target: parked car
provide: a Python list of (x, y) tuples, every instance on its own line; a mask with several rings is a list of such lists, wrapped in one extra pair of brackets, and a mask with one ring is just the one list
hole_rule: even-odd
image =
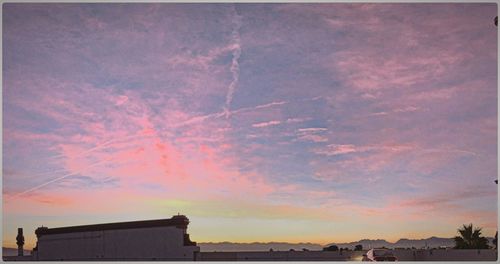
[(398, 261), (397, 257), (389, 250), (385, 249), (371, 249), (365, 254), (363, 254), (363, 258), (362, 261)]

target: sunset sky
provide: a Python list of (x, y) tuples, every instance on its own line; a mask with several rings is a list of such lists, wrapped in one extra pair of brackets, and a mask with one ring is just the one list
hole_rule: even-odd
[(483, 228), (483, 235), (494, 236), (497, 229), (497, 73), (497, 29), (492, 21), (498, 12), (495, 4), (88, 4), (3, 4), (3, 246), (15, 247), (16, 227), (23, 227), (28, 249), (34, 247), (36, 228), (166, 218), (179, 213), (189, 217), (191, 240), (199, 242), (240, 242), (267, 241), (328, 243), (356, 241), (365, 238), (378, 238), (393, 241), (402, 238), (453, 237), (460, 225), (472, 223)]

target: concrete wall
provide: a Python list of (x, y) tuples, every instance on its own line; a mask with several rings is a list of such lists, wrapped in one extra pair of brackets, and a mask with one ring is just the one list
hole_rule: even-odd
[(3, 256), (3, 261), (32, 261), (33, 259), (31, 255), (26, 255), (28, 256)]
[(341, 254), (340, 252), (324, 251), (263, 251), (259, 252), (202, 252), (198, 253), (197, 260), (204, 261), (357, 261), (361, 261), (362, 255), (365, 252), (359, 251), (345, 251)]
[(416, 260), (419, 261), (496, 261), (498, 257), (498, 251), (494, 250), (456, 250), (451, 249), (447, 250), (424, 250), (416, 251)]
[[(204, 261), (361, 261), (363, 254), (367, 252), (365, 249), (364, 251), (343, 251), (341, 254), (340, 251), (335, 252), (321, 251), (276, 251), (272, 252), (268, 251), (256, 252), (202, 252), (198, 253), (197, 260)], [(392, 250), (393, 254), (397, 257), (399, 261), (497, 261), (497, 250), (456, 250), (450, 249), (448, 250)]]
[(46, 235), (41, 236), (38, 240), (38, 260), (194, 260), (194, 252), (199, 251), (199, 247), (195, 246), (183, 246), (184, 234), (184, 230), (171, 226), (173, 227), (162, 227), (112, 230)]
[[(265, 251), (261, 252), (196, 252), (196, 260), (201, 261), (362, 261), (362, 255), (367, 251), (345, 251), (340, 254), (340, 252), (306, 251), (276, 251), (274, 252)], [(497, 261), (497, 250), (450, 250), (393, 250), (394, 255), (398, 257), (399, 261)], [(15, 256), (4, 257), (2, 258), (6, 261), (31, 261), (30, 256), (19, 257)], [(110, 258), (102, 258), (102, 260), (128, 260), (121, 258), (112, 259)], [(150, 258), (138, 258), (141, 260), (153, 260)], [(127, 259), (132, 261), (132, 258)]]

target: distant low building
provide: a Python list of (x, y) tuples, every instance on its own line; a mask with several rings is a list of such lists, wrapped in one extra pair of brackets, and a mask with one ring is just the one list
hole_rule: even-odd
[(194, 260), (196, 255), (200, 250), (196, 243), (191, 241), (187, 232), (189, 221), (185, 215), (178, 215), (169, 219), (151, 220), (101, 224), (53, 228), (41, 227), (36, 230), (37, 244), (33, 251), (32, 260), (40, 260), (44, 261), (57, 260), (137, 260), (141, 261), (154, 260)]

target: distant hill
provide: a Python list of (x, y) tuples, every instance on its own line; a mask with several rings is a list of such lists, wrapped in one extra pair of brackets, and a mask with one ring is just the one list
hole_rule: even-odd
[[(2, 256), (17, 256), (18, 251), (17, 248), (10, 248), (2, 247)], [(31, 255), (31, 252), (28, 250), (24, 250), (24, 255)]]
[[(453, 238), (441, 238), (432, 236), (434, 237), (423, 239), (409, 239), (403, 238), (394, 243), (389, 242), (385, 240), (379, 239), (375, 240), (365, 239), (355, 242), (345, 243), (331, 243), (327, 245), (336, 245), (341, 248), (346, 248), (353, 249), (356, 245), (361, 244), (364, 249), (385, 247), (388, 248), (411, 248), (413, 247), (418, 249), (426, 247), (432, 248), (445, 247), (454, 247), (455, 243)], [(488, 237), (489, 243), (493, 247), (492, 237)]]
[[(348, 248), (352, 250), (356, 245), (361, 244), (364, 249), (385, 247), (388, 248), (411, 248), (413, 247), (418, 249), (426, 247), (433, 248), (437, 248), (442, 246), (447, 247), (453, 247), (455, 244), (453, 238), (447, 238), (432, 237), (424, 239), (409, 239), (403, 238), (394, 243), (392, 243), (382, 239), (377, 239), (373, 240), (369, 239), (363, 239), (358, 241), (347, 243), (330, 243), (326, 245), (323, 245), (311, 243), (296, 243), (276, 242), (260, 243), (262, 242), (246, 243), (218, 242), (198, 243), (202, 252), (225, 251), (268, 251), (272, 249), (275, 251), (287, 251), (291, 249), (298, 251), (305, 249), (313, 251), (320, 250), (330, 245), (336, 245), (340, 248)], [(493, 245), (491, 237), (487, 237), (491, 245)]]
[(319, 244), (307, 243), (294, 243), (276, 242), (262, 243), (258, 242), (250, 243), (243, 243), (221, 242), (217, 242), (213, 243), (209, 242), (210, 243), (198, 243), (200, 250), (204, 252), (223, 251), (269, 251), (271, 248), (275, 251), (287, 251), (291, 249), (295, 250), (300, 251), (304, 248), (312, 251), (315, 250), (322, 250), (323, 246)]

